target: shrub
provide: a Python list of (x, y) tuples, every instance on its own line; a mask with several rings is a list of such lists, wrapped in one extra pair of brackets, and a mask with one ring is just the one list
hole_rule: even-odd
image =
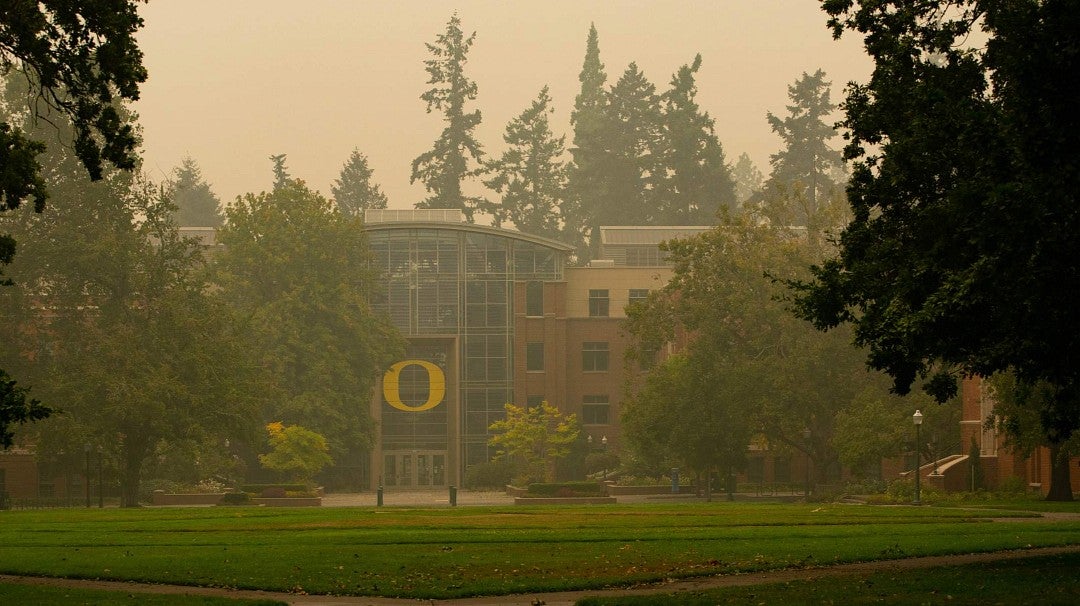
[(287, 484), (245, 484), (240, 486), (241, 491), (252, 494), (260, 494), (268, 488), (279, 488), (285, 491), (308, 491), (310, 487), (305, 484)]
[(537, 497), (579, 497), (602, 496), (606, 496), (606, 488), (598, 482), (567, 482), (565, 483), (533, 483), (528, 486), (528, 496)]
[(287, 492), (284, 487), (278, 486), (271, 486), (263, 489), (260, 495), (263, 498), (282, 498), (286, 497)]
[(219, 502), (220, 505), (243, 505), (250, 504), (250, 497), (247, 493), (241, 492), (231, 492), (225, 494)]
[(499, 460), (471, 465), (466, 470), (464, 480), (464, 487), (471, 489), (500, 489), (512, 481), (517, 471), (518, 465), (508, 460)]

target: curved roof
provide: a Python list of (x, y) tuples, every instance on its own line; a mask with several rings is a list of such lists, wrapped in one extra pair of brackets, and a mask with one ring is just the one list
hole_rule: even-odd
[(365, 210), (365, 231), (376, 231), (426, 229), (447, 230), (499, 236), (530, 243), (565, 252), (575, 250), (572, 246), (552, 239), (536, 236), (515, 230), (473, 224), (462, 221), (460, 211), (441, 211), (433, 212), (427, 209), (409, 210), (380, 210)]

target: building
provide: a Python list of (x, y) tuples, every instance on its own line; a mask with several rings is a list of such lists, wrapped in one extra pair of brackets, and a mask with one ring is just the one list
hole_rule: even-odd
[(665, 285), (672, 271), (663, 264), (658, 245), (662, 240), (702, 232), (706, 227), (602, 228), (602, 258), (584, 267), (568, 267), (571, 246), (512, 230), (466, 224), (458, 210), (368, 210), (364, 220), (377, 267), (384, 275), (385, 290), (374, 302), (407, 338), (407, 356), (389, 369), (374, 396), (373, 411), (379, 430), (368, 483), (371, 487), (426, 488), (460, 484), (467, 466), (491, 460), (489, 425), (504, 417), (506, 402), (533, 406), (545, 400), (581, 419), (586, 434), (617, 449), (625, 335), (619, 329), (626, 305)]

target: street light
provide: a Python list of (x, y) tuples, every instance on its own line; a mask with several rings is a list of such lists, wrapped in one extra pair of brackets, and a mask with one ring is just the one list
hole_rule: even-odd
[(912, 418), (916, 429), (915, 450), (915, 480), (914, 505), (920, 505), (920, 447), (920, 429), (923, 419), (922, 413), (917, 409)]
[(91, 446), (88, 442), (84, 444), (85, 460), (85, 472), (84, 476), (85, 496), (85, 504), (86, 508), (90, 508), (91, 505), (90, 500), (90, 460)]
[(811, 493), (811, 473), (810, 466), (811, 462), (810, 453), (810, 439), (812, 435), (810, 428), (808, 427), (803, 431), (803, 435), (805, 448), (804, 452), (805, 456), (805, 474), (806, 478), (804, 496), (808, 500)]
[(606, 482), (607, 470), (607, 463), (608, 461), (606, 456), (607, 452), (608, 439), (605, 434), (601, 439), (602, 446), (604, 455), (604, 463), (603, 478)]

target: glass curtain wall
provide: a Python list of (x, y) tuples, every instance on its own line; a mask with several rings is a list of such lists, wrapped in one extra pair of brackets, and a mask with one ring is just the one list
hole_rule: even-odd
[[(444, 335), (457, 337), (461, 374), (449, 382), (457, 386), (460, 405), (461, 445), (447, 444), (447, 448), (460, 448), (462, 467), (490, 460), (488, 426), (505, 417), (504, 406), (513, 394), (514, 283), (561, 280), (564, 260), (559, 250), (507, 235), (450, 227), (443, 229), (369, 229), (370, 244), (377, 268), (385, 274), (385, 290), (373, 298), (374, 307), (385, 312), (408, 338)], [(446, 444), (446, 420), (428, 422), (414, 415), (433, 413), (444, 406), (421, 413), (401, 413), (383, 402), (383, 451), (437, 452), (439, 444), (430, 431), (441, 431)], [(386, 454), (385, 470), (398, 469), (396, 481), (419, 482), (418, 475), (431, 467), (430, 461), (422, 465), (410, 459), (407, 464)], [(421, 380), (413, 397), (423, 401)], [(422, 433), (406, 430), (406, 426), (427, 428)], [(443, 368), (449, 378), (455, 369)]]

